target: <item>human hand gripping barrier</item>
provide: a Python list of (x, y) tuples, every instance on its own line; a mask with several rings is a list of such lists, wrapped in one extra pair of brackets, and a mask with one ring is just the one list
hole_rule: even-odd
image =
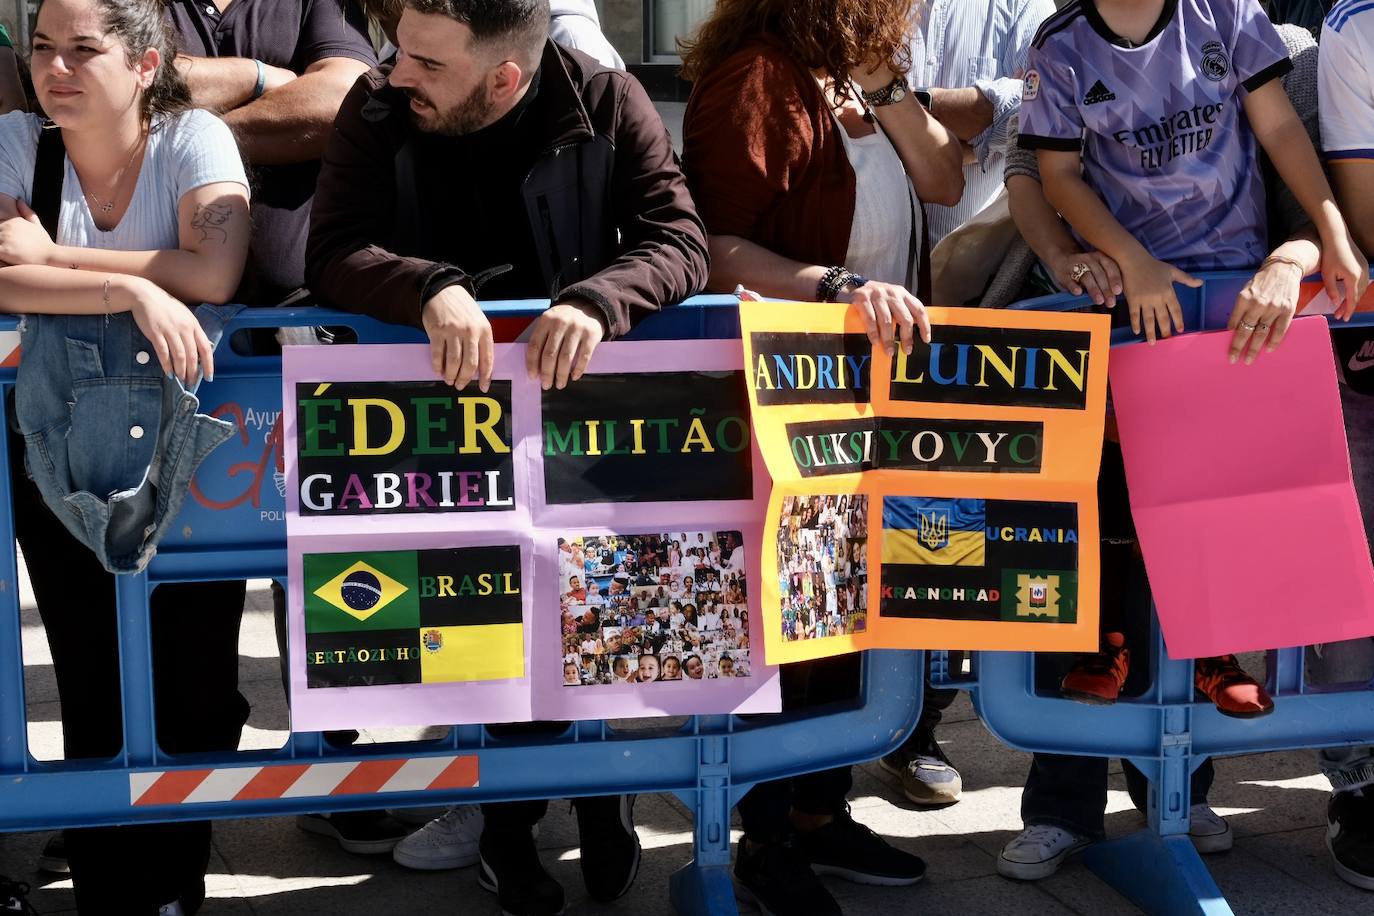
[[(162, 751), (155, 738), (148, 607), (151, 590), (165, 582), (273, 577), (281, 581), (287, 572), (280, 357), (240, 356), (225, 345), (216, 354), (216, 380), (200, 387), (201, 410), (234, 423), (235, 435), (204, 462), (181, 515), (143, 574), (116, 577), (125, 747), (113, 760), (36, 761), (28, 751), (16, 562), (7, 467), (0, 470), (0, 647), (0, 830), (27, 830), (589, 795), (672, 792), (696, 812), (693, 860), (672, 877), (671, 896), (680, 913), (735, 913), (730, 873), (730, 811), (745, 791), (757, 782), (874, 758), (903, 741), (920, 712), (922, 653), (887, 651), (868, 654), (858, 700), (767, 717), (722, 715), (630, 722), (574, 721), (559, 735), (530, 738), (495, 737), (480, 725), (456, 726), (444, 739), (333, 748), (317, 733), (294, 733), (280, 750), (173, 756)], [(699, 297), (645, 321), (630, 337), (663, 340), (737, 337), (738, 321), (734, 297)], [(422, 343), (422, 333), (346, 314), (310, 308), (245, 310), (225, 334), (243, 329), (325, 325), (351, 327), (365, 343)], [(498, 340), (512, 340), (547, 304), (543, 302), (484, 303)], [(14, 385), (14, 368), (0, 366), (0, 390)], [(17, 323), (0, 321), (0, 337)]]
[[(701, 716), (620, 727), (601, 721), (574, 722), (557, 736), (499, 739), (477, 725), (455, 727), (444, 739), (333, 749), (316, 733), (295, 733), (280, 750), (214, 755), (167, 755), (156, 745), (147, 603), (151, 589), (164, 582), (285, 576), (286, 567), (279, 358), (239, 356), (222, 347), (214, 381), (201, 387), (202, 410), (235, 422), (238, 434), (204, 463), (182, 515), (145, 573), (117, 578), (125, 744), (114, 759), (38, 762), (28, 753), (12, 512), (0, 511), (0, 830), (21, 830), (618, 793), (672, 792), (695, 811), (694, 859), (671, 878), (671, 899), (680, 913), (735, 913), (730, 874), (730, 807), (754, 783), (878, 757), (902, 743), (920, 713), (923, 652), (868, 652), (858, 701), (768, 717)], [(1268, 684), (1278, 709), (1264, 720), (1232, 720), (1193, 700), (1192, 662), (1169, 660), (1155, 622), (1149, 691), (1104, 710), (1035, 692), (1033, 654), (975, 653), (968, 676), (950, 670), (947, 652), (932, 653), (932, 682), (970, 691), (980, 716), (999, 740), (1021, 750), (1130, 758), (1150, 779), (1149, 829), (1092, 848), (1087, 862), (1104, 879), (1151, 913), (1230, 913), (1230, 909), (1188, 840), (1189, 774), (1209, 756), (1369, 742), (1374, 736), (1374, 712), (1369, 687), (1315, 688), (1304, 683), (1301, 649), (1271, 651)], [(699, 297), (643, 322), (631, 339), (727, 338), (739, 335), (734, 297)], [(330, 325), (352, 327), (365, 343), (419, 342), (419, 332), (318, 309), (247, 310), (231, 328)], [(1219, 304), (1233, 301), (1248, 274), (1210, 274), (1199, 291), (1178, 287), (1188, 327), (1215, 326)], [(484, 303), (500, 339), (513, 339), (544, 303)], [(1023, 302), (1019, 307), (1064, 310), (1084, 307), (1087, 300), (1061, 296)], [(0, 389), (14, 384), (13, 367), (0, 365)], [(8, 473), (0, 474), (0, 498), (9, 506)], [(1374, 324), (1367, 315), (1358, 315), (1351, 324)], [(462, 764), (476, 756), (476, 772)]]

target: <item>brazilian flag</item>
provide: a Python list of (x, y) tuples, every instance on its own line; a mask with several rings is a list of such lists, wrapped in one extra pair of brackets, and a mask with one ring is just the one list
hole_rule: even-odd
[(415, 551), (304, 554), (304, 578), (306, 629), (308, 633), (348, 632), (379, 630), (417, 629), (420, 625), (417, 555)]

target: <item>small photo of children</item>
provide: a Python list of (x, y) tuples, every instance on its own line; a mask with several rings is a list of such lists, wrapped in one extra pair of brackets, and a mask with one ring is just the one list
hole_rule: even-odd
[(867, 553), (868, 497), (862, 494), (820, 496), (788, 496), (783, 498), (777, 540), (779, 588), (783, 636), (788, 642), (863, 632), (866, 628), (867, 604)]
[(681, 531), (658, 534), (574, 537), (558, 539), (563, 686), (584, 686), (691, 681), (750, 676), (748, 591), (742, 532)]

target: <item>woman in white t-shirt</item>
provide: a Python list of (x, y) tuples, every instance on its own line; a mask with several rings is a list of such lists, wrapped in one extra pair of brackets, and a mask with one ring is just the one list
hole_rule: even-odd
[[(151, 358), (189, 385), (213, 372), (210, 343), (188, 306), (229, 301), (239, 283), (249, 243), (248, 182), (233, 136), (217, 116), (190, 108), (190, 92), (173, 64), (175, 53), (159, 0), (45, 0), (37, 14), (30, 64), (36, 97), (66, 146), (56, 236), (51, 238), (31, 208), (41, 117), (21, 111), (0, 118), (0, 311), (118, 317), (128, 311), (149, 344), (134, 357), (142, 364)], [(63, 709), (66, 757), (112, 757), (122, 742), (114, 579), (45, 506), (31, 483), (18, 471), (11, 474), (17, 531), (50, 645)], [(170, 753), (234, 750), (249, 709), (236, 686), (236, 641), (244, 594), (241, 581), (164, 585), (150, 599), (158, 741)], [(210, 853), (210, 826), (204, 822), (66, 831), (66, 845), (78, 908), (85, 912), (194, 912), (204, 897), (204, 865)], [(195, 650), (186, 654), (187, 620), (194, 620)]]

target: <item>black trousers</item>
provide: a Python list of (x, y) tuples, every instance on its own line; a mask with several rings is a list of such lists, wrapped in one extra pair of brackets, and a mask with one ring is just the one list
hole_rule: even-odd
[[(1136, 548), (1136, 534), (1131, 514), (1120, 445), (1110, 441), (1105, 443), (1098, 487), (1101, 536), (1101, 632), (1121, 632), (1132, 651), (1130, 669), (1122, 693), (1137, 696), (1148, 688), (1150, 636), (1150, 594), (1143, 561)], [(1033, 758), (1022, 799), (1022, 818), (1027, 825), (1051, 824), (1095, 839), (1103, 835), (1108, 783), (1108, 758), (1037, 753)], [(1054, 694), (1077, 656), (1062, 654), (1040, 654), (1036, 660), (1037, 690)], [(1210, 758), (1192, 774), (1192, 803), (1205, 803), (1215, 773)], [(1148, 782), (1136, 767), (1122, 761), (1132, 801), (1143, 810), (1146, 806)]]
[[(745, 834), (754, 841), (772, 841), (782, 839), (792, 831), (789, 813), (793, 808), (802, 814), (833, 815), (843, 812), (847, 804), (847, 795), (852, 786), (852, 767), (845, 766), (757, 784), (742, 797), (737, 806)], [(792, 710), (852, 698), (858, 695), (861, 679), (861, 657), (858, 652), (781, 666), (781, 690), (784, 710)]]
[[(48, 509), (22, 469), (22, 440), (11, 432), (10, 457), (15, 526), (50, 647), (61, 704), (65, 758), (110, 758), (122, 750), (122, 716), (114, 578)], [(244, 581), (164, 584), (151, 594), (151, 640), (158, 741), (167, 753), (235, 751), (250, 708), (237, 689), (239, 631), (244, 603)], [(210, 854), (210, 823), (204, 822), (74, 829), (65, 832), (77, 905), (82, 914), (155, 914), (158, 907), (181, 897), (191, 913), (204, 897), (204, 877)]]

